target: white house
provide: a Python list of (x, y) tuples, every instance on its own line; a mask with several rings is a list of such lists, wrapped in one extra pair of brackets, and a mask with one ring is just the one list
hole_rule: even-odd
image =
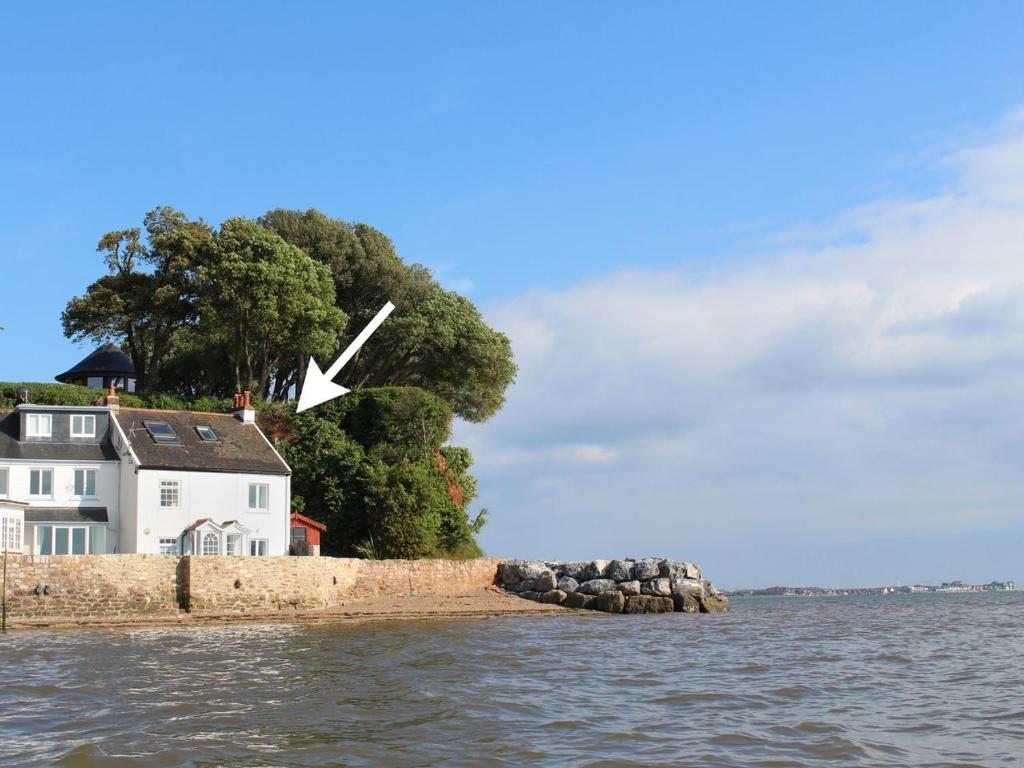
[[(244, 403), (232, 414), (120, 408), (116, 397), (109, 393), (99, 407), (46, 406), (23, 403), (0, 413), (0, 497), (7, 542), (14, 542), (19, 532), (25, 554), (91, 554), (122, 553), (281, 555), (288, 554), (291, 498), (290, 469), (256, 424), (254, 410)], [(23, 520), (23, 531), (14, 532), (17, 519)]]

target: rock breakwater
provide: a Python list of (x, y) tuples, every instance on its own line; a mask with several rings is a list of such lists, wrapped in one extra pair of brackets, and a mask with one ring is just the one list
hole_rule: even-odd
[(729, 600), (712, 583), (702, 578), (701, 570), (696, 564), (662, 558), (576, 561), (536, 561), (514, 560), (499, 563), (496, 576), (498, 586), (525, 599), (579, 609), (590, 609), (613, 613), (662, 613), (666, 612), (715, 613), (729, 610)]

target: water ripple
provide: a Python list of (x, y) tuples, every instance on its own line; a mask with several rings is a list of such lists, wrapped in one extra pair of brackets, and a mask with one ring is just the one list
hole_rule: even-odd
[(0, 765), (84, 766), (657, 766), (761, 766), (765, 768), (814, 768), (818, 766), (1019, 766), (1024, 742), (1024, 668), (1024, 594), (807, 599), (741, 599), (726, 616), (669, 616), (520, 618), (325, 626), (246, 626), (10, 633), (0, 641)]

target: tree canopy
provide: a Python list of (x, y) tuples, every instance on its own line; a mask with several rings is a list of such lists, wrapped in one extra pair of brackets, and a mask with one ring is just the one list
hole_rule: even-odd
[(283, 392), (295, 382), (287, 376), (300, 356), (331, 355), (347, 316), (334, 304), (334, 288), (328, 269), (271, 231), (248, 219), (234, 218), (226, 221), (212, 239), (196, 271), (198, 325), (195, 332), (199, 338), (222, 350), (230, 365), (235, 388), (252, 390), (266, 396), (274, 392)]
[[(481, 422), (497, 412), (516, 373), (509, 338), (488, 326), (471, 301), (440, 286), (424, 266), (403, 262), (389, 237), (369, 225), (332, 218), (318, 211), (272, 210), (256, 220), (234, 216), (215, 228), (166, 206), (145, 215), (142, 227), (108, 232), (98, 244), (108, 271), (69, 302), (61, 318), (66, 335), (78, 341), (119, 341), (132, 357), (141, 393), (133, 398), (153, 407), (225, 407), (231, 392), (247, 388), (255, 393), (262, 426), (292, 467), (293, 504), (329, 526), (323, 539), (324, 553), (398, 557), (473, 556), (481, 552), (473, 539), (486, 517), (483, 509), (471, 521), (468, 509), (476, 494), (469, 450), (447, 445), (454, 416)], [(397, 309), (344, 369), (340, 382), (355, 390), (347, 396), (297, 415), (292, 404), (311, 355), (326, 367), (389, 300)], [(89, 397), (89, 389), (49, 387), (45, 396), (76, 401)]]
[(195, 319), (194, 271), (198, 255), (210, 244), (212, 229), (202, 221), (190, 221), (185, 214), (168, 207), (157, 207), (144, 217), (145, 239), (138, 227), (109, 232), (100, 239), (96, 250), (102, 253), (108, 272), (89, 286), (83, 296), (72, 298), (61, 317), (65, 335), (77, 341), (87, 340), (99, 343), (112, 339), (124, 344), (135, 368), (138, 387), (144, 391), (158, 389), (161, 367), (179, 330)]
[(350, 321), (339, 343), (344, 348), (389, 299), (397, 310), (374, 336), (374, 343), (363, 348), (346, 367), (344, 375), (347, 386), (414, 385), (438, 395), (450, 402), (456, 415), (471, 421), (484, 421), (496, 412), (504, 402), (504, 394), (516, 375), (509, 338), (489, 327), (471, 301), (440, 287), (423, 266), (404, 264), (389, 238), (371, 226), (332, 219), (315, 210), (297, 211), (276, 209), (265, 214), (259, 221), (331, 269), (338, 305), (347, 311)]

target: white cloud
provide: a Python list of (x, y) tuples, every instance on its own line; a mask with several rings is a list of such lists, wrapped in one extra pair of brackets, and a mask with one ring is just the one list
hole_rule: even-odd
[[(772, 255), (714, 271), (630, 269), (579, 283), (563, 291), (537, 290), (488, 308), (489, 319), (512, 336), (521, 372), (504, 410), (485, 426), (461, 425), (457, 439), (475, 450), (483, 502), (495, 510), (483, 541), (492, 552), (548, 556), (612, 556), (652, 552), (702, 559), (719, 580), (734, 584), (798, 581), (871, 583), (892, 578), (889, 561), (872, 555), (866, 542), (899, 536), (942, 541), (932, 552), (899, 554), (940, 578), (1013, 576), (1010, 562), (951, 563), (958, 538), (980, 531), (1021, 533), (1024, 490), (1019, 471), (1024, 394), (1024, 112), (1010, 117), (984, 143), (954, 149), (942, 160), (957, 172), (953, 187), (918, 200), (880, 201), (839, 216), (813, 248), (789, 242)], [(807, 535), (864, 558), (826, 573), (807, 551)], [(623, 263), (642, 263), (644, 254), (622, 254)]]

